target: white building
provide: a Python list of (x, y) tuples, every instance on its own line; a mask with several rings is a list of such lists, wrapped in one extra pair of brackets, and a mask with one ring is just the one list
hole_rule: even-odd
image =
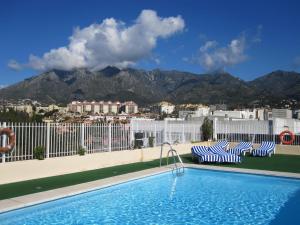
[(56, 110), (61, 113), (65, 113), (69, 110), (68, 109), (67, 107), (61, 107), (54, 104), (52, 104), (48, 106), (40, 106), (36, 107), (36, 112), (40, 114), (45, 114), (43, 113), (49, 112), (55, 110)]
[(90, 102), (86, 101), (81, 102), (77, 101), (74, 101), (69, 104), (68, 105), (68, 111), (72, 112), (76, 112), (82, 114), (82, 113), (93, 114), (117, 114), (121, 111), (121, 107), (125, 108), (124, 109), (124, 112), (129, 114), (138, 112), (138, 108), (137, 104), (131, 101), (130, 102), (126, 102), (121, 104), (120, 102), (115, 102), (107, 101), (109, 102), (100, 101), (98, 102), (94, 101)]
[(272, 109), (272, 118), (284, 118), (291, 119), (292, 117), (292, 110), (288, 109)]
[(25, 112), (30, 115), (34, 114), (33, 113), (33, 109), (32, 105), (27, 105), (28, 104), (24, 105), (14, 105), (12, 108), (16, 111), (20, 111)]
[(245, 110), (239, 111), (238, 110), (234, 111), (227, 111), (217, 110), (213, 112), (213, 116), (220, 117), (230, 118), (237, 119), (256, 119), (256, 111)]
[(300, 110), (298, 109), (299, 110), (295, 110), (294, 113), (295, 113), (295, 117), (296, 119), (300, 119)]
[(106, 102), (102, 101), (98, 102), (94, 101), (90, 102), (86, 101), (81, 102), (79, 101), (74, 101), (69, 104), (68, 105), (68, 111), (72, 112), (76, 112), (82, 114), (82, 113), (95, 114), (106, 114), (110, 113), (112, 114), (116, 114), (119, 112), (120, 104), (121, 106), (120, 102), (110, 102), (112, 101)]
[(138, 113), (138, 106), (135, 102), (131, 101), (128, 101), (121, 104), (121, 106), (120, 111), (125, 113), (128, 114), (134, 114)]
[(210, 108), (208, 107), (199, 107), (195, 112), (195, 117), (208, 116), (210, 115)]
[(197, 110), (193, 111), (179, 111), (179, 118), (185, 118), (183, 119), (190, 118), (201, 117), (205, 117), (210, 115), (210, 108), (208, 107), (199, 107)]
[(154, 104), (151, 108), (151, 111), (156, 113), (163, 114), (161, 113), (169, 114), (173, 113), (175, 109), (175, 105), (172, 104), (168, 102), (164, 101), (163, 101), (159, 103), (155, 105)]
[(256, 119), (261, 120), (268, 120), (266, 110), (264, 109), (256, 109)]

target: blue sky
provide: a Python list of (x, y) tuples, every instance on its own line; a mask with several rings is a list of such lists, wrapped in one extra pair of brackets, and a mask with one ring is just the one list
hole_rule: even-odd
[[(244, 80), (251, 80), (257, 77), (278, 69), (300, 71), (300, 1), (256, 1), (220, 0), (200, 1), (184, 0), (162, 1), (154, 0), (94, 1), (90, 0), (80, 1), (55, 0), (49, 1), (11, 1), (1, 1), (0, 14), (0, 74), (1, 78), (0, 85), (9, 85), (46, 70), (56, 67), (60, 69), (84, 66), (96, 70), (108, 64), (148, 69), (182, 70), (197, 73), (202, 73), (220, 70), (224, 70)], [(86, 39), (86, 45), (79, 53), (77, 41), (95, 31), (104, 32), (104, 35)], [(116, 34), (119, 39), (114, 40), (104, 40), (112, 23), (116, 25)], [(72, 36), (75, 47), (70, 46)], [(114, 20), (104, 20), (112, 17)], [(47, 57), (43, 55), (51, 52)], [(29, 59), (30, 55), (35, 56)]]

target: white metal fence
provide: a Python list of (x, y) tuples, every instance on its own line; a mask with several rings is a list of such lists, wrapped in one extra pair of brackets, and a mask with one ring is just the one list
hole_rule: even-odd
[[(82, 146), (86, 149), (86, 153), (92, 153), (106, 151), (115, 151), (129, 149), (130, 147), (130, 125), (126, 124), (96, 124), (90, 125), (86, 124), (58, 123), (2, 123), (0, 127), (10, 127), (16, 135), (16, 144), (14, 150), (10, 153), (1, 155), (0, 162), (5, 162), (34, 159), (34, 149), (39, 146), (43, 146), (45, 150), (45, 157), (47, 158), (73, 155), (78, 154), (79, 147)], [(3, 135), (1, 138), (1, 142), (3, 146), (7, 144), (7, 138)]]
[[(106, 151), (117, 151), (121, 150), (132, 149), (134, 145), (134, 134), (140, 132), (144, 132), (144, 147), (150, 146), (148, 142), (150, 136), (154, 138), (154, 146), (159, 145), (165, 141), (172, 143), (175, 141), (182, 143), (196, 140), (200, 140), (200, 127), (193, 124), (181, 122), (179, 123), (174, 123), (159, 121), (138, 121), (131, 124), (91, 124), (67, 123), (0, 123), (0, 127), (9, 127), (16, 133), (16, 144), (14, 150), (10, 153), (1, 155), (0, 162), (7, 162), (25, 160), (29, 160), (34, 158), (34, 149), (39, 146), (43, 146), (45, 150), (44, 156), (47, 158), (73, 155), (77, 154), (81, 145), (86, 149), (87, 154)], [(0, 142), (3, 146), (7, 144), (7, 139), (5, 135), (0, 136)]]
[(154, 137), (154, 146), (160, 145), (164, 142), (174, 143), (175, 142), (183, 143), (195, 141), (201, 141), (201, 127), (202, 123), (198, 122), (184, 121), (170, 121), (164, 120), (166, 121), (142, 120), (132, 120), (131, 125), (132, 133), (136, 133), (140, 132), (144, 134), (144, 139), (147, 144), (148, 137)]
[[(253, 141), (255, 143), (260, 143), (263, 141), (275, 141), (276, 145), (281, 143), (279, 136), (280, 133), (285, 130), (289, 130), (295, 133), (295, 139), (291, 145), (300, 145), (300, 121), (289, 119), (281, 119), (277, 118), (269, 121), (245, 120), (236, 120), (238, 121), (230, 120), (214, 120), (214, 139), (218, 140), (221, 139), (226, 139), (231, 142), (249, 141)], [(287, 139), (290, 137), (286, 137)]]
[[(153, 146), (157, 146), (166, 141), (172, 143), (176, 142), (185, 143), (201, 140), (201, 128), (202, 122), (198, 121), (172, 121), (132, 120), (130, 124), (90, 124), (68, 123), (0, 123), (0, 127), (8, 127), (12, 128), (16, 135), (16, 144), (14, 149), (11, 153), (3, 154), (0, 158), (0, 162), (6, 162), (24, 160), (29, 160), (34, 158), (34, 149), (39, 146), (45, 147), (45, 158), (74, 155), (78, 153), (79, 146), (83, 146), (86, 150), (87, 154), (106, 151), (119, 151), (133, 148), (136, 133), (143, 133), (143, 147), (151, 146), (149, 142), (151, 136), (153, 142)], [(218, 120), (214, 119), (214, 139), (226, 139), (231, 142), (250, 141), (257, 143), (264, 141), (271, 140), (280, 143), (279, 134), (283, 129), (288, 129), (292, 131), (297, 135), (292, 145), (300, 145), (300, 121), (287, 121), (282, 120), (266, 121), (238, 121)], [(0, 143), (5, 146), (8, 140), (4, 134), (0, 138)]]

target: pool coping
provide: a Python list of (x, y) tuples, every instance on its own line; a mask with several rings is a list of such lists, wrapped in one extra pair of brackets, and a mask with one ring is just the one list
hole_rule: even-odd
[[(84, 183), (51, 190), (47, 191), (30, 194), (26, 195), (3, 200), (0, 200), (0, 213), (2, 213), (18, 209), (59, 199), (72, 196), (91, 191), (123, 183), (142, 178), (159, 174), (166, 172), (171, 171), (171, 167), (158, 167), (125, 174), (111, 177), (94, 181)], [(270, 176), (300, 179), (300, 173), (278, 172), (274, 171), (260, 170), (227, 167), (217, 166), (204, 165), (200, 164), (189, 164), (185, 163), (185, 168), (204, 169), (209, 170), (231, 172), (251, 174)]]

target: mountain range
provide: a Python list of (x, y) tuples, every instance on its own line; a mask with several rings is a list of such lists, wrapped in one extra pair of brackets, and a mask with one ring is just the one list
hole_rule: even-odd
[(132, 100), (143, 106), (165, 100), (174, 103), (197, 103), (210, 104), (225, 103), (231, 106), (269, 105), (276, 106), (283, 103), (293, 101), (294, 103), (300, 101), (300, 74), (295, 72), (280, 71), (276, 71), (260, 77), (251, 81), (245, 81), (224, 72), (220, 73), (206, 74), (196, 74), (172, 70), (173, 71), (165, 71), (157, 69), (149, 71), (129, 68), (123, 69), (109, 66), (99, 71), (91, 71), (87, 69), (75, 69), (70, 71), (54, 70), (48, 71), (2, 89), (0, 89), (0, 99), (11, 100), (30, 98), (45, 103), (65, 104), (75, 100), (100, 100), (123, 101)]

